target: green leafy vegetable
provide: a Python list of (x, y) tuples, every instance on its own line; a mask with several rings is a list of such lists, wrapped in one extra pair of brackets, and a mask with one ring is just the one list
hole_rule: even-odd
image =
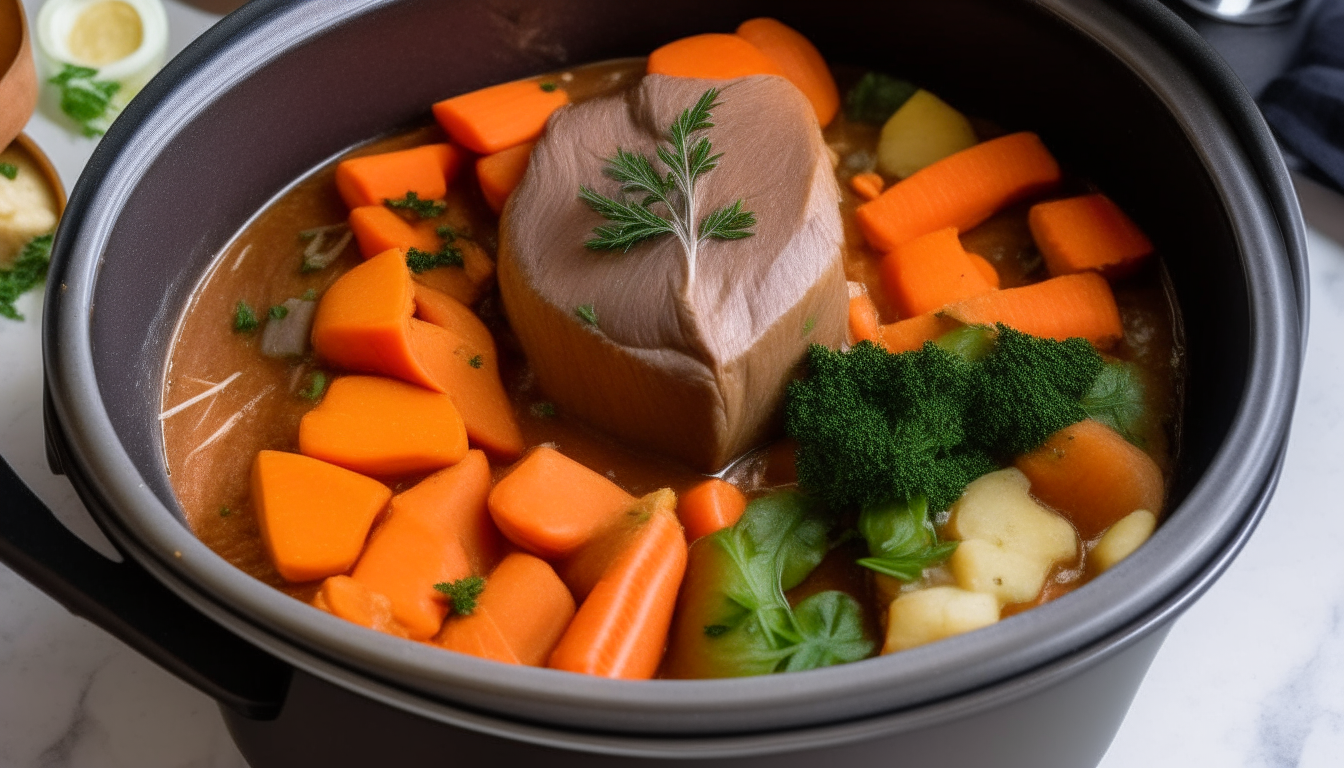
[(431, 253), (412, 247), (407, 250), (406, 262), (411, 271), (417, 274), (441, 267), (464, 267), (464, 261), (460, 250), (448, 244), (444, 245), (437, 253)]
[(997, 468), (1000, 460), (1033, 449), (1054, 432), (1087, 416), (1078, 402), (1101, 370), (1101, 356), (1082, 338), (1061, 342), (1033, 337), (999, 325), (992, 352), (972, 361), (932, 343), (912, 352), (890, 354), (866, 341), (843, 353), (814, 344), (808, 352), (808, 377), (789, 384), (786, 402), (786, 431), (799, 442), (797, 461), (800, 484), (835, 508), (877, 505), (924, 495), (934, 511), (947, 508), (971, 480)]
[(0, 315), (13, 320), (23, 320), (24, 316), (16, 309), (14, 303), (21, 295), (44, 283), (49, 265), (53, 234), (46, 234), (34, 238), (26, 243), (11, 267), (6, 270), (0, 270)]
[(480, 576), (469, 576), (455, 581), (438, 583), (434, 585), (434, 589), (449, 597), (455, 614), (464, 616), (469, 615), (475, 610), (478, 598), (485, 588), (486, 580)]
[(269, 317), (273, 319), (283, 319), (289, 314), (289, 309), (283, 305), (272, 305), (268, 312)]
[(300, 397), (313, 402), (320, 400), (325, 392), (328, 383), (326, 374), (319, 370), (312, 373), (310, 377), (308, 387), (299, 392)]
[(994, 350), (996, 334), (994, 329), (983, 326), (962, 326), (946, 333), (934, 342), (937, 346), (970, 362), (975, 362), (983, 358)]
[(925, 568), (943, 562), (956, 549), (957, 541), (938, 543), (936, 532), (928, 516), (928, 500), (921, 495), (906, 501), (896, 501), (864, 508), (859, 517), (858, 529), (867, 542), (871, 556), (857, 561), (859, 565), (906, 582), (919, 580)]
[(257, 329), (259, 325), (259, 320), (254, 310), (245, 301), (239, 300), (235, 306), (235, 310), (232, 324), (234, 332), (249, 333)]
[(883, 124), (919, 89), (907, 81), (877, 72), (868, 72), (852, 87), (846, 95), (844, 108), (846, 116), (850, 121)]
[(483, 356), (479, 354), (472, 357), (468, 360), (468, 365), (473, 368), (478, 369), (482, 368), (483, 364)]
[(576, 316), (586, 324), (596, 327), (598, 324), (598, 317), (593, 303), (576, 306), (574, 311)]
[(62, 71), (48, 81), (60, 88), (60, 109), (78, 125), (85, 136), (94, 137), (103, 135), (120, 110), (113, 103), (113, 97), (121, 88), (120, 83), (113, 81), (102, 81), (95, 79), (98, 73), (97, 69), (66, 64)]
[(390, 209), (397, 210), (407, 210), (413, 213), (420, 219), (428, 219), (442, 215), (446, 208), (446, 204), (440, 201), (422, 200), (415, 191), (408, 191), (402, 199), (385, 199), (383, 204)]
[(852, 597), (840, 591), (825, 591), (806, 598), (795, 607), (793, 613), (797, 637), (791, 653), (780, 670), (787, 672), (808, 670), (860, 660), (867, 657), (873, 650), (873, 643), (865, 636), (862, 609)]
[(1081, 400), (1081, 406), (1090, 418), (1110, 426), (1129, 441), (1141, 447), (1143, 443), (1137, 431), (1145, 413), (1145, 391), (1139, 372), (1132, 364), (1121, 362), (1112, 362), (1104, 365), (1100, 373)]
[(742, 210), (742, 199), (711, 212), (697, 223), (696, 182), (716, 167), (722, 155), (713, 153), (709, 139), (698, 134), (714, 126), (710, 119), (720, 91), (712, 88), (702, 95), (694, 107), (684, 110), (670, 127), (665, 143), (657, 146), (656, 155), (667, 169), (665, 176), (656, 170), (648, 157), (618, 148), (616, 155), (607, 161), (605, 174), (621, 183), (620, 199), (607, 197), (586, 186), (580, 186), (579, 198), (612, 223), (596, 227), (586, 244), (590, 249), (628, 251), (639, 243), (668, 234), (674, 235), (681, 242), (688, 264), (688, 285), (693, 282), (699, 243), (707, 239), (740, 239), (752, 235), (756, 220), (754, 213)]
[(19, 170), (17, 166), (13, 164), (5, 162), (0, 162), (0, 176), (3, 176), (8, 179), (13, 180), (17, 177)]

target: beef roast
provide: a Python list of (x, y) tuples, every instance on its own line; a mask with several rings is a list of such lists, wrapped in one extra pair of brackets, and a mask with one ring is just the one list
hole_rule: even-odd
[[(767, 75), (716, 81), (650, 75), (625, 93), (581, 103), (556, 112), (533, 152), (530, 167), (502, 215), (498, 277), (506, 312), (543, 390), (559, 407), (629, 442), (679, 458), (704, 471), (713, 471), (770, 435), (786, 386), (810, 342), (839, 347), (845, 336), (847, 291), (841, 256), (843, 237), (837, 184), (815, 115), (807, 99), (784, 79)], [(753, 236), (737, 240), (704, 240), (699, 246), (693, 282), (688, 283), (687, 253), (672, 234), (636, 245), (627, 252), (591, 250), (585, 246), (596, 226), (608, 223), (577, 197), (581, 184), (618, 198), (621, 185), (603, 173), (606, 162), (620, 148), (646, 155), (663, 171), (654, 151), (674, 120), (712, 86), (722, 90), (706, 135), (722, 158), (696, 185), (697, 218), (739, 199), (757, 218)], [(590, 304), (597, 324), (579, 318), (576, 308)]]

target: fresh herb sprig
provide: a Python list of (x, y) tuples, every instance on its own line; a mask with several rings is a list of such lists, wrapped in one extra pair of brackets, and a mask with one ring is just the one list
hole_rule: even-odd
[(409, 210), (420, 219), (431, 219), (443, 214), (446, 208), (446, 203), (439, 201), (421, 199), (415, 191), (408, 191), (402, 199), (384, 199), (384, 205), (388, 208), (394, 210)]
[(461, 251), (457, 248), (445, 243), (438, 252), (432, 253), (412, 247), (407, 250), (406, 261), (408, 266), (412, 272), (418, 274), (441, 267), (464, 267), (464, 261)]
[(683, 111), (670, 127), (664, 144), (657, 146), (657, 157), (667, 169), (666, 174), (660, 173), (647, 156), (618, 148), (616, 155), (608, 160), (604, 173), (621, 184), (621, 195), (617, 198), (605, 196), (585, 185), (580, 187), (579, 198), (612, 223), (594, 228), (593, 237), (584, 243), (590, 249), (627, 251), (641, 242), (671, 234), (681, 242), (687, 261), (687, 289), (694, 281), (698, 248), (705, 239), (735, 240), (751, 236), (757, 221), (754, 213), (743, 210), (743, 199), (716, 209), (697, 222), (698, 205), (697, 182), (718, 165), (723, 153), (713, 153), (710, 139), (699, 134), (713, 127), (711, 110), (718, 106), (719, 89), (711, 88), (704, 93), (693, 107)]
[(75, 122), (86, 137), (102, 136), (121, 110), (113, 102), (113, 98), (121, 88), (120, 82), (96, 80), (98, 69), (66, 64), (62, 71), (48, 81), (60, 88), (60, 109)]
[(24, 245), (12, 266), (8, 270), (0, 269), (0, 315), (13, 320), (23, 320), (24, 316), (15, 308), (14, 303), (21, 295), (44, 283), (48, 269), (53, 238), (51, 233), (34, 238)]
[(232, 327), (235, 332), (244, 333), (249, 333), (255, 331), (258, 327), (260, 323), (255, 311), (249, 304), (241, 300), (236, 303), (234, 313)]
[(478, 576), (470, 576), (450, 582), (444, 582), (433, 585), (435, 590), (449, 597), (455, 614), (465, 616), (470, 615), (476, 608), (478, 599), (486, 584), (485, 578)]

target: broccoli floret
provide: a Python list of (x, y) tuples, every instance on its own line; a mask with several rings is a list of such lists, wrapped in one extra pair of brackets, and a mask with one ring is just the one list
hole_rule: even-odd
[(1036, 447), (1055, 431), (1087, 417), (1079, 402), (1101, 369), (1101, 358), (1084, 339), (1061, 342), (1033, 337), (999, 326), (992, 351), (972, 361), (930, 342), (920, 350), (893, 355), (866, 341), (843, 353), (813, 344), (807, 356), (808, 376), (789, 385), (785, 412), (787, 433), (798, 441), (797, 464), (800, 484), (835, 509), (876, 504), (926, 495), (933, 510), (946, 509), (973, 479), (998, 468), (1003, 460)]

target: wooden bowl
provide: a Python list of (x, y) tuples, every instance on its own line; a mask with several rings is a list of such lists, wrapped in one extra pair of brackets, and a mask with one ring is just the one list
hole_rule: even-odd
[(0, 147), (6, 147), (19, 135), (34, 111), (38, 96), (38, 85), (30, 35), (23, 7), (20, 0), (0, 0), (0, 105), (5, 105), (0, 111)]

